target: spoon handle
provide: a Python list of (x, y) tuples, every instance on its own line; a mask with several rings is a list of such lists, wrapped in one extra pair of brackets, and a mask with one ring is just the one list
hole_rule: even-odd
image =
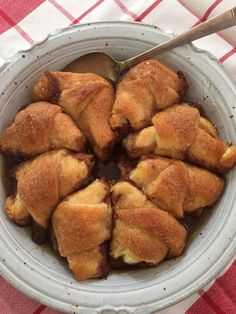
[(212, 18), (177, 36), (167, 41), (136, 56), (126, 60), (120, 62), (120, 64), (122, 71), (147, 59), (151, 58), (153, 55), (160, 54), (167, 51), (187, 43), (206, 36), (211, 34), (236, 25), (236, 7)]

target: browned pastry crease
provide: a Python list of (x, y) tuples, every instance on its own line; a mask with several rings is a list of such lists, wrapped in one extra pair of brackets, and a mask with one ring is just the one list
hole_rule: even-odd
[(116, 93), (116, 99), (114, 104), (110, 121), (111, 127), (116, 130), (121, 131), (127, 130), (129, 126), (132, 130), (137, 130), (147, 126), (151, 123), (151, 118), (156, 112), (176, 103), (180, 102), (187, 88), (187, 84), (182, 74), (177, 74), (161, 63), (155, 60), (149, 60), (140, 63), (129, 70), (118, 85)]
[(185, 213), (188, 214), (193, 214), (202, 208), (211, 206), (219, 199), (224, 187), (224, 180), (212, 173), (208, 171), (183, 162), (161, 157), (150, 159), (146, 159), (139, 162), (136, 168), (132, 170), (128, 178), (137, 185), (156, 205), (172, 214), (174, 216), (178, 218), (183, 218)]
[(129, 156), (135, 158), (149, 154), (171, 157), (177, 159), (185, 159), (215, 172), (224, 173), (230, 169), (236, 163), (236, 147), (228, 145), (218, 138), (218, 133), (214, 126), (206, 119), (201, 117), (197, 109), (186, 104), (176, 105), (156, 114), (152, 119), (153, 125), (135, 133), (130, 134), (123, 140), (123, 144)]
[(66, 196), (81, 186), (87, 180), (93, 165), (92, 156), (79, 153), (72, 153), (66, 150), (62, 149), (45, 153), (38, 156), (34, 159), (23, 163), (19, 165), (15, 173), (17, 182), (17, 187), (16, 196), (11, 196), (7, 198), (5, 205), (6, 212), (9, 218), (13, 220), (16, 224), (21, 224), (31, 216), (36, 223), (43, 228), (47, 230), (52, 213), (60, 199)]
[(96, 180), (85, 188), (71, 195), (59, 204), (54, 212), (52, 222), (53, 228), (56, 238), (60, 255), (67, 258), (69, 265), (77, 280), (83, 280), (91, 278), (101, 278), (106, 276), (109, 270), (109, 265), (106, 245), (105, 241), (109, 240), (111, 235), (111, 210), (109, 200), (109, 185), (104, 181)]
[(107, 159), (111, 153), (111, 149), (115, 141), (115, 135), (109, 124), (109, 120), (114, 100), (114, 92), (110, 83), (101, 77), (97, 75), (89, 73), (50, 72), (45, 72), (38, 80), (33, 89), (33, 98), (37, 100), (46, 100), (55, 102), (67, 113), (74, 119), (91, 145), (97, 157), (103, 160)]
[(80, 152), (84, 151), (85, 145), (85, 138), (75, 123), (68, 115), (64, 114), (59, 106), (53, 105), (47, 102), (37, 102), (28, 106), (17, 114), (15, 120), (12, 125), (5, 130), (0, 136), (0, 151), (4, 153), (25, 157), (34, 156), (43, 152), (48, 151), (53, 149), (64, 148)]
[(113, 260), (122, 260), (125, 264), (136, 265), (146, 263), (146, 265), (156, 265), (167, 257), (172, 257), (179, 256), (184, 249), (187, 235), (187, 230), (174, 218), (166, 212), (156, 207), (154, 203), (150, 202), (142, 192), (128, 182), (122, 181), (115, 184), (112, 188), (112, 199), (115, 208), (114, 221), (114, 226), (110, 251), (110, 254)]

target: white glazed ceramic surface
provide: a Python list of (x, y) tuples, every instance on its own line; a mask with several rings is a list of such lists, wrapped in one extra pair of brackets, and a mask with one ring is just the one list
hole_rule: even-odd
[[(31, 239), (27, 229), (18, 227), (10, 222), (6, 217), (3, 210), (0, 211), (0, 265), (1, 273), (10, 283), (30, 296), (43, 303), (69, 313), (108, 313), (112, 312), (127, 313), (150, 313), (175, 303), (189, 296), (216, 276), (230, 260), (235, 253), (236, 233), (236, 217), (235, 190), (236, 168), (227, 174), (227, 185), (221, 199), (206, 218), (185, 252), (180, 258), (166, 261), (156, 268), (131, 271), (112, 271), (106, 280), (93, 280), (82, 282), (75, 281), (67, 266), (48, 249), (34, 244)], [(58, 70), (79, 56), (88, 52), (96, 50), (106, 51), (118, 59), (124, 59), (147, 49), (158, 43), (167, 40), (169, 35), (162, 32), (155, 27), (141, 24), (113, 22), (82, 25), (60, 31), (48, 37), (46, 41), (37, 45), (31, 50), (19, 53), (1, 69), (0, 76), (0, 130), (6, 128), (13, 120), (18, 110), (30, 101), (30, 93), (32, 85), (44, 69)], [(186, 77), (190, 87), (186, 99), (203, 104), (205, 112), (217, 126), (222, 137), (228, 142), (236, 143), (235, 128), (235, 118), (229, 117), (234, 114), (236, 102), (236, 91), (235, 86), (225, 72), (222, 66), (208, 53), (195, 48), (191, 45), (186, 45), (158, 57), (159, 60), (176, 70), (182, 71)], [(0, 202), (3, 209), (5, 196), (2, 179), (0, 182)]]

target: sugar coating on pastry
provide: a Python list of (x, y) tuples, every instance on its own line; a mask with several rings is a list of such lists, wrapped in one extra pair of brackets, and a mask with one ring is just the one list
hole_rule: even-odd
[(121, 181), (112, 186), (111, 191), (113, 208), (117, 209), (120, 208), (140, 207), (155, 207), (154, 203), (148, 200), (148, 199), (145, 194), (143, 194), (141, 190), (137, 189), (135, 186), (130, 183), (126, 181)]
[(111, 209), (109, 199), (109, 195), (110, 189), (109, 184), (101, 180), (96, 180), (81, 191), (80, 190), (69, 196), (59, 204), (53, 214), (52, 223), (53, 228), (56, 238), (60, 255), (67, 258), (70, 267), (74, 273), (76, 279), (81, 280), (92, 278), (105, 277), (109, 269), (107, 249), (105, 242), (110, 239), (111, 235), (112, 222), (111, 217)]
[(85, 148), (85, 139), (79, 128), (78, 128), (73, 120), (68, 115), (64, 114), (59, 106), (46, 102), (38, 102), (31, 104), (17, 114), (15, 120), (10, 127), (4, 130), (0, 136), (0, 150), (2, 153), (26, 157), (34, 156), (53, 149), (65, 148), (79, 152), (83, 152)]
[(26, 213), (28, 212), (36, 223), (44, 228), (48, 228), (49, 221), (52, 213), (60, 199), (61, 199), (81, 186), (87, 180), (93, 166), (92, 156), (79, 153), (72, 153), (66, 150), (62, 149), (41, 154), (31, 161), (24, 162), (17, 168), (15, 174), (17, 182), (17, 186), (16, 197), (12, 196), (6, 200), (5, 208), (9, 218), (14, 220), (16, 223), (21, 219), (22, 211), (27, 217)]
[(135, 158), (149, 154), (154, 154), (158, 156), (167, 156), (176, 159), (186, 160), (197, 164), (215, 172), (222, 173), (227, 172), (236, 162), (236, 146), (230, 146), (218, 138), (218, 132), (211, 122), (205, 118), (200, 116), (199, 111), (195, 108), (187, 104), (178, 104), (170, 107), (156, 114), (152, 119), (153, 125), (135, 133), (131, 133), (127, 137), (123, 139), (123, 146), (130, 157)]
[(172, 214), (175, 217), (182, 218), (187, 214), (194, 214), (200, 209), (211, 206), (219, 199), (224, 187), (224, 180), (218, 176), (206, 170), (189, 164), (184, 162), (162, 157), (157, 157), (155, 158), (150, 158), (140, 161), (135, 169), (130, 172), (129, 179), (137, 185), (156, 205)]
[[(155, 266), (166, 259), (181, 256), (186, 246), (188, 231), (182, 220), (187, 215), (199, 216), (203, 208), (214, 205), (222, 194), (225, 183), (224, 179), (211, 172), (224, 173), (236, 164), (236, 146), (230, 145), (219, 139), (219, 134), (214, 125), (191, 104), (180, 103), (188, 87), (183, 74), (176, 73), (156, 60), (147, 60), (129, 69), (117, 84), (116, 95), (111, 84), (100, 76), (92, 73), (78, 73), (45, 71), (39, 78), (33, 87), (32, 96), (35, 101), (17, 114), (13, 123), (0, 134), (0, 153), (26, 159), (15, 167), (13, 173), (16, 179), (16, 190), (5, 201), (5, 211), (10, 220), (21, 226), (32, 224), (32, 237), (34, 242), (41, 244), (50, 240), (53, 248), (57, 254), (66, 260), (76, 280), (84, 280), (96, 278), (106, 278), (111, 267), (142, 267)], [(119, 171), (119, 179), (111, 181), (99, 178), (101, 161), (107, 161), (111, 156)], [(94, 170), (94, 156), (83, 151), (92, 151), (99, 161)], [(101, 168), (107, 168), (105, 163)]]
[(114, 226), (111, 244), (110, 256), (115, 260), (120, 260), (124, 263), (131, 265), (143, 263), (150, 265), (156, 265), (166, 258), (180, 255), (184, 249), (187, 235), (187, 230), (174, 218), (168, 213), (158, 208), (154, 203), (150, 202), (142, 192), (131, 184), (125, 181), (121, 181), (114, 185), (111, 190), (112, 194), (112, 200), (115, 208), (114, 217)]
[(110, 127), (109, 120), (114, 100), (114, 91), (110, 83), (98, 75), (90, 73), (49, 72), (49, 71), (41, 75), (33, 88), (33, 98), (36, 100), (45, 100), (54, 102), (62, 108), (66, 113), (70, 115), (77, 124), (90, 144), (96, 156), (101, 160), (105, 160), (110, 156), (115, 140), (115, 134)]
[(151, 123), (151, 118), (156, 112), (176, 103), (180, 102), (187, 88), (187, 84), (182, 74), (177, 74), (167, 67), (156, 60), (148, 60), (143, 62), (142, 62), (128, 70), (118, 85), (116, 93), (116, 97), (112, 111), (112, 115), (110, 121), (112, 128), (121, 132), (130, 128), (134, 130), (141, 129)]

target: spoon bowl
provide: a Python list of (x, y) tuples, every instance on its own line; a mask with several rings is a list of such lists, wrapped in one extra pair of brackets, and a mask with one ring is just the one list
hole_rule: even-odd
[(106, 53), (98, 52), (94, 52), (87, 54), (80, 57), (68, 65), (62, 70), (66, 72), (85, 73), (94, 73), (103, 77), (111, 82), (111, 83), (115, 84), (118, 79), (119, 79), (122, 67), (122, 62), (120, 62), (116, 60), (107, 54)]

